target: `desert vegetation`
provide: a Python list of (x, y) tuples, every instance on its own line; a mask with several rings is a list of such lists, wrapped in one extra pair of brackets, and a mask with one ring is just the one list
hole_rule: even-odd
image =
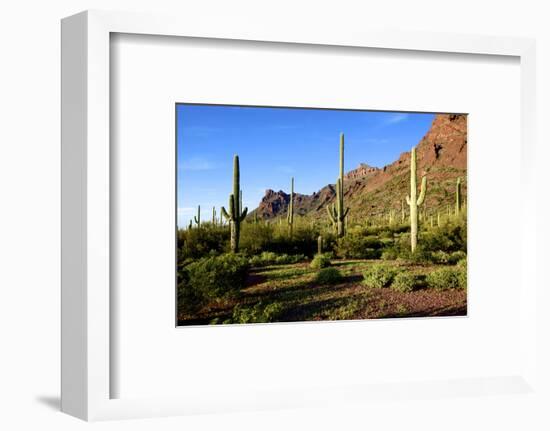
[[(343, 133), (339, 143), (338, 175), (331, 200), (314, 211), (296, 213), (295, 177), (290, 178), (289, 200), (284, 211), (274, 217), (261, 216), (259, 209), (250, 212), (241, 206), (245, 190), (241, 190), (239, 156), (234, 155), (232, 186), (227, 208), (212, 208), (211, 221), (201, 220), (200, 205), (193, 222), (177, 231), (177, 285), (178, 321), (180, 325), (278, 322), (465, 315), (467, 310), (467, 212), (462, 186), (466, 178), (460, 175), (452, 179), (453, 192), (449, 193), (443, 186), (455, 172), (451, 169), (442, 181), (441, 170), (418, 172), (417, 149), (413, 147), (408, 157), (408, 193), (394, 192), (384, 196), (366, 193), (351, 195), (344, 163), (345, 149)], [(393, 178), (387, 181), (386, 190), (398, 189)], [(433, 197), (430, 193), (433, 174)], [(361, 208), (370, 207), (370, 214)]]

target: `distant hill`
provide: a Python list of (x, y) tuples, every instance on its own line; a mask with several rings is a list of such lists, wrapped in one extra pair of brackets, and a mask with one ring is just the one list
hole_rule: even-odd
[[(418, 185), (422, 174), (426, 174), (428, 182), (426, 200), (424, 206), (427, 213), (446, 212), (448, 206), (453, 207), (456, 178), (461, 177), (463, 196), (466, 196), (467, 182), (466, 172), (467, 164), (467, 115), (449, 114), (436, 114), (430, 129), (417, 145), (417, 167)], [(372, 167), (365, 163), (346, 173), (344, 183), (344, 193), (345, 205), (350, 207), (350, 217), (352, 221), (368, 218), (386, 216), (392, 208), (400, 215), (402, 202), (409, 193), (410, 152), (401, 154), (396, 161), (381, 168)], [(326, 205), (333, 203), (336, 195), (334, 185), (329, 184), (311, 195), (295, 194), (295, 214), (316, 219), (327, 218)], [(256, 213), (259, 219), (269, 220), (284, 216), (287, 212), (290, 195), (282, 191), (267, 190), (257, 208), (251, 213), (250, 218)], [(364, 157), (368, 161), (368, 153)]]

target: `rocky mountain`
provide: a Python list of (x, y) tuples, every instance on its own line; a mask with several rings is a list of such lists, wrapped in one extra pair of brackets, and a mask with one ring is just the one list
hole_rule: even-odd
[[(467, 155), (467, 116), (460, 114), (437, 114), (429, 130), (417, 145), (417, 174), (419, 178), (423, 174), (427, 175), (428, 189), (424, 206), (427, 212), (446, 211), (448, 206), (453, 205), (456, 180), (459, 176), (463, 184), (463, 196), (466, 196), (467, 179), (466, 175)], [(388, 213), (391, 208), (401, 212), (401, 205), (409, 191), (410, 153), (405, 152), (394, 162), (381, 168), (372, 167), (365, 163), (346, 173), (344, 183), (344, 196), (347, 206), (351, 207), (350, 216), (352, 220), (367, 217), (381, 217)], [(316, 218), (326, 217), (325, 206), (335, 200), (335, 189), (332, 183), (311, 195), (295, 194), (295, 214)], [(260, 218), (269, 220), (285, 215), (288, 207), (290, 196), (283, 191), (268, 190), (255, 211)]]

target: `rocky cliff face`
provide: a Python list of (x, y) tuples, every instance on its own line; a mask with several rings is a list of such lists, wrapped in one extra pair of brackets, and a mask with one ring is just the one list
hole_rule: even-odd
[[(430, 129), (417, 145), (417, 175), (426, 174), (428, 179), (428, 190), (425, 207), (433, 209), (444, 209), (453, 203), (456, 178), (462, 177), (464, 195), (466, 195), (467, 180), (466, 176), (467, 154), (467, 116), (459, 114), (436, 114)], [(401, 203), (409, 192), (410, 152), (401, 154), (396, 161), (382, 168), (372, 167), (365, 163), (347, 173), (344, 182), (344, 194), (347, 206), (351, 208), (351, 217), (365, 217), (385, 214), (390, 209), (400, 210)], [(326, 215), (324, 207), (335, 199), (334, 185), (327, 185), (317, 192), (310, 195), (295, 194), (295, 210), (298, 215), (305, 215), (318, 218)], [(290, 196), (282, 191), (267, 190), (256, 211), (260, 218), (273, 219), (287, 212)]]

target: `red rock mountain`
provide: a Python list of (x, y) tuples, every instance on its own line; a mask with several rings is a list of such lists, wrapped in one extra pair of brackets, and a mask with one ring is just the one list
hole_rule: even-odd
[[(463, 195), (466, 196), (467, 179), (466, 175), (467, 157), (467, 116), (460, 114), (437, 114), (429, 130), (417, 145), (417, 174), (419, 178), (423, 174), (427, 174), (428, 184), (425, 207), (428, 212), (446, 210), (447, 206), (453, 205), (456, 180), (459, 176), (463, 184)], [(351, 208), (350, 215), (352, 220), (356, 217), (384, 216), (391, 209), (400, 210), (402, 201), (409, 192), (410, 152), (401, 154), (396, 161), (381, 168), (372, 167), (365, 163), (346, 173), (344, 183), (344, 197), (347, 205)], [(325, 206), (335, 200), (335, 185), (329, 184), (311, 195), (295, 194), (294, 206), (296, 214), (315, 218), (326, 217)], [(286, 213), (290, 196), (283, 191), (267, 190), (257, 209), (258, 218), (273, 219)]]

